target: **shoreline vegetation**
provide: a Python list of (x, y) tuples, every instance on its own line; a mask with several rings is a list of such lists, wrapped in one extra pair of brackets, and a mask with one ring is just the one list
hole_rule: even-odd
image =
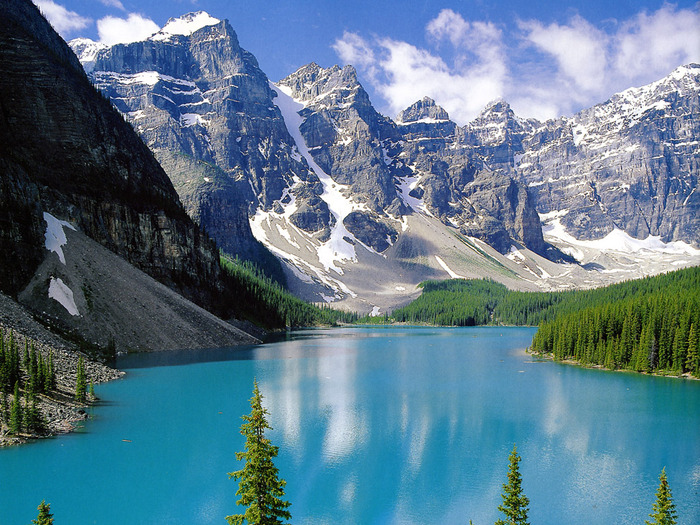
[(88, 358), (80, 352), (68, 350), (35, 337), (29, 336), (12, 326), (0, 322), (0, 447), (25, 443), (32, 440), (72, 432), (80, 422), (88, 419), (87, 408), (97, 400), (92, 390), (93, 385), (122, 377), (125, 373)]
[(382, 317), (358, 319), (357, 323), (374, 324), (406, 323), (439, 326), (537, 326), (529, 353), (545, 356), (550, 355), (556, 361), (612, 370), (629, 370), (639, 373), (700, 379), (700, 266), (594, 289), (559, 292), (517, 292), (508, 290), (504, 285), (486, 280), (464, 280), (428, 281), (422, 284), (423, 294), (410, 304)]

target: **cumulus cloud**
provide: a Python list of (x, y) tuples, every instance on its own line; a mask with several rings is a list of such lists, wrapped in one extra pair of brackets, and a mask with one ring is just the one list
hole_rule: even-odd
[(384, 101), (384, 110), (394, 114), (426, 95), (434, 99), (447, 110), (452, 119), (462, 124), (474, 118), (490, 100), (505, 98), (521, 116), (545, 119), (573, 113), (579, 109), (601, 102), (617, 91), (658, 80), (679, 65), (700, 61), (700, 6), (680, 10), (675, 5), (665, 4), (655, 12), (641, 12), (626, 21), (606, 21), (605, 28), (595, 26), (577, 14), (564, 22), (546, 24), (538, 20), (521, 20), (508, 29), (486, 21), (468, 21), (452, 9), (444, 9), (424, 27), (430, 47), (422, 48), (409, 43), (382, 37), (363, 38), (360, 34), (347, 32), (333, 46), (340, 59), (356, 66)]
[(608, 46), (608, 36), (602, 31), (597, 29), (581, 17), (576, 16), (566, 25), (560, 25), (555, 23), (545, 26), (536, 21), (522, 22), (518, 25), (525, 31), (525, 38), (541, 50), (551, 55), (556, 59), (559, 71), (571, 80), (580, 88), (587, 91), (597, 91), (604, 82), (606, 65), (606, 50)]
[(369, 43), (356, 33), (345, 31), (342, 38), (337, 40), (332, 46), (338, 55), (345, 62), (366, 70), (370, 77), (374, 77), (377, 71), (375, 65), (376, 60), (374, 52)]
[(501, 95), (506, 74), (500, 30), (490, 23), (470, 23), (452, 10), (445, 9), (426, 28), (426, 32), (438, 45), (448, 43), (451, 61), (449, 63), (439, 55), (405, 42), (387, 38), (375, 38), (370, 41), (364, 39), (358, 34), (346, 32), (333, 46), (341, 59), (358, 67), (366, 74), (374, 88), (384, 97), (392, 114), (396, 114), (424, 96), (429, 96), (439, 102), (456, 121), (466, 121), (474, 117), (488, 102)]
[(74, 32), (85, 28), (93, 21), (89, 18), (84, 17), (73, 11), (68, 10), (64, 6), (57, 4), (51, 0), (34, 0), (35, 5), (38, 7), (57, 32), (64, 37)]
[(619, 75), (632, 79), (650, 74), (664, 74), (670, 64), (680, 65), (700, 61), (700, 12), (697, 8), (676, 10), (673, 6), (667, 4), (651, 15), (644, 11), (623, 24), (616, 35), (616, 54), (614, 64), (615, 70)]
[(97, 25), (99, 40), (103, 43), (110, 45), (121, 43), (128, 43), (143, 40), (157, 32), (160, 28), (157, 24), (150, 19), (135, 13), (130, 13), (127, 18), (121, 18), (108, 16), (98, 20)]

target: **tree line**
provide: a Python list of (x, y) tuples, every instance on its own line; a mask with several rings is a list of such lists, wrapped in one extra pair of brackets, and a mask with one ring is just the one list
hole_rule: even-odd
[(536, 352), (551, 354), (557, 359), (572, 359), (585, 364), (597, 364), (613, 369), (625, 368), (643, 372), (666, 371), (677, 374), (690, 373), (700, 378), (700, 268), (695, 267), (596, 289), (559, 292), (517, 292), (508, 290), (504, 285), (488, 280), (425, 281), (421, 296), (405, 307), (395, 310), (391, 317), (377, 318), (371, 322), (394, 322), (421, 323), (446, 326), (507, 325), (539, 325), (531, 349)]
[(599, 296), (589, 294), (589, 301), (581, 301), (577, 310), (563, 313), (555, 318), (541, 323), (530, 348), (535, 352), (550, 354), (556, 359), (573, 359), (582, 363), (601, 365), (611, 369), (629, 369), (639, 372), (666, 372), (676, 374), (688, 373), (700, 378), (700, 268), (691, 268), (651, 278), (625, 283), (601, 290)]
[(340, 322), (351, 323), (358, 319), (357, 313), (345, 312), (327, 307), (319, 307), (297, 298), (276, 281), (269, 277), (253, 263), (230, 257), (222, 253), (220, 260), (229, 289), (235, 298), (231, 306), (237, 318), (247, 320), (265, 329), (296, 328), (323, 325), (334, 325)]

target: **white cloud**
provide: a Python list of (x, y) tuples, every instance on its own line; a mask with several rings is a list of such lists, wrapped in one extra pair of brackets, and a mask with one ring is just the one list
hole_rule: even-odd
[(466, 122), (475, 116), (489, 102), (501, 95), (503, 88), (503, 72), (498, 64), (474, 64), (465, 67), (451, 68), (441, 58), (407, 43), (383, 38), (378, 44), (383, 52), (379, 64), (385, 76), (384, 81), (375, 86), (389, 102), (392, 114), (396, 114), (424, 96), (431, 97), (444, 107), (455, 121)]
[(463, 124), (474, 118), (489, 101), (500, 97), (510, 102), (518, 115), (542, 119), (558, 117), (604, 101), (614, 93), (635, 85), (639, 86), (659, 79), (680, 65), (700, 61), (700, 3), (693, 8), (681, 9), (665, 3), (659, 10), (650, 13), (642, 12), (621, 22), (607, 20), (605, 27), (597, 27), (577, 14), (565, 22), (545, 24), (537, 20), (520, 21), (506, 29), (487, 21), (469, 21), (453, 10), (445, 9), (426, 25), (426, 34), (432, 47), (421, 48), (410, 43), (382, 37), (366, 39), (355, 33), (346, 32), (333, 46), (340, 59), (357, 67), (377, 93), (385, 99), (382, 110), (394, 114), (426, 95), (434, 99), (447, 110), (453, 120)]
[(662, 75), (668, 72), (669, 65), (679, 65), (694, 62), (700, 62), (700, 11), (691, 9), (683, 9), (676, 11), (673, 6), (667, 4), (651, 15), (643, 12), (622, 25), (616, 36), (616, 57), (613, 65), (620, 76), (631, 78), (651, 75)]
[(356, 34), (347, 32), (333, 46), (341, 59), (358, 67), (367, 75), (371, 84), (386, 99), (390, 113), (395, 114), (427, 95), (439, 102), (457, 122), (465, 122), (471, 119), (489, 102), (502, 94), (506, 73), (500, 30), (492, 24), (480, 22), (470, 23), (452, 10), (445, 9), (426, 28), (426, 32), (438, 45), (448, 41), (450, 45), (451, 64), (447, 63), (442, 57), (408, 43), (387, 38), (378, 38), (368, 41)]
[(113, 7), (123, 11), (126, 11), (126, 9), (120, 0), (99, 0), (100, 2), (101, 3), (107, 7)]
[(520, 28), (526, 31), (525, 38), (540, 49), (550, 54), (556, 59), (560, 73), (564, 75), (575, 83), (582, 90), (593, 92), (597, 92), (605, 81), (606, 53), (609, 38), (604, 32), (597, 29), (580, 16), (574, 16), (568, 25), (561, 25), (554, 23), (544, 27), (540, 22), (534, 21), (520, 23)]
[(110, 16), (98, 20), (97, 25), (99, 40), (103, 43), (110, 45), (121, 43), (128, 43), (143, 40), (157, 32), (160, 28), (155, 22), (139, 14), (131, 13), (126, 19)]
[(375, 66), (376, 58), (370, 44), (357, 34), (345, 31), (342, 38), (337, 40), (332, 46), (338, 55), (343, 61), (356, 67), (365, 69), (367, 73), (370, 77), (374, 77), (377, 72)]
[(83, 29), (93, 22), (91, 19), (82, 16), (75, 12), (68, 10), (64, 6), (57, 4), (51, 0), (34, 0), (35, 5), (39, 8), (44, 15), (58, 33), (65, 37), (75, 31)]

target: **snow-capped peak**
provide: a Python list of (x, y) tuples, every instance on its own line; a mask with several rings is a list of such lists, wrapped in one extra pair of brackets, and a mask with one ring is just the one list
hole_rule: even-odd
[(77, 38), (70, 41), (69, 44), (83, 66), (86, 72), (91, 72), (94, 67), (97, 54), (100, 50), (108, 48), (109, 46), (103, 43), (94, 41), (88, 38)]
[(215, 18), (203, 11), (197, 11), (199, 12), (189, 13), (177, 18), (170, 18), (164, 27), (157, 33), (150, 37), (151, 40), (167, 40), (174, 35), (179, 35), (188, 36), (202, 28), (220, 23), (219, 19)]

